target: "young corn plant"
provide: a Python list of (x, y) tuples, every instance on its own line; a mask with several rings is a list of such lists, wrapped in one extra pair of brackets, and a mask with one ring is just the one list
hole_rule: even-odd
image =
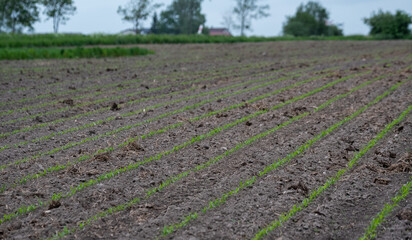
[[(157, 160), (178, 150), (203, 139), (207, 137), (212, 136), (226, 129), (241, 123), (253, 117), (260, 115), (269, 111), (270, 110), (263, 110), (226, 125), (222, 127), (219, 127), (206, 134), (193, 138), (189, 141), (177, 146), (170, 150), (159, 154), (142, 161), (110, 172), (102, 175), (99, 178), (90, 180), (89, 182), (83, 183), (76, 187), (72, 187), (68, 193), (64, 194), (58, 194), (52, 196), (60, 196), (63, 198), (67, 198), (84, 189), (91, 186), (114, 177), (122, 173), (135, 169), (144, 164)], [(305, 97), (312, 95), (326, 88), (334, 85), (350, 78), (351, 77), (346, 77), (334, 81), (325, 85), (306, 94), (294, 98), (284, 103), (282, 103), (271, 108), (273, 110), (302, 99)], [(178, 179), (173, 179), (163, 183), (158, 188), (150, 190), (148, 193), (149, 196), (155, 192), (160, 190)], [(272, 93), (272, 95), (291, 88), (291, 87), (315, 80), (316, 78), (305, 80), (276, 91)], [(198, 167), (197, 171), (207, 167), (214, 163), (212, 161), (218, 161), (231, 152), (229, 150), (226, 154), (219, 157), (208, 163)], [(256, 101), (268, 96), (271, 94), (266, 94), (255, 98), (248, 102)], [(191, 121), (199, 120), (198, 119), (212, 115), (218, 112), (213, 113), (209, 113), (200, 117), (195, 118)], [(124, 146), (133, 141), (138, 139), (130, 139), (119, 146), (120, 147)], [(246, 103), (232, 105), (226, 109), (232, 109), (235, 107), (239, 107)], [(141, 140), (155, 133), (153, 131), (147, 135), (141, 136)], [(293, 118), (285, 124), (288, 124), (298, 119)], [(263, 136), (259, 136), (250, 140), (252, 142)], [(66, 167), (62, 165), (56, 170), (60, 170)], [(32, 179), (37, 178), (42, 175), (35, 175), (37, 177), (31, 176)], [(108, 148), (107, 151), (113, 151), (115, 148)], [(178, 176), (182, 177), (189, 173), (185, 173)], [(279, 128), (285, 126), (280, 124)], [(241, 147), (237, 147), (235, 150), (239, 149)], [(97, 151), (100, 153), (104, 151)]]
[[(45, 95), (39, 95), (34, 98), (21, 99), (16, 101), (6, 102), (0, 103), (0, 106), (9, 105), (16, 104), (14, 103), (24, 102), (38, 98), (44, 98), (49, 97), (54, 95), (47, 94)], [(179, 73), (174, 73), (170, 74), (166, 74), (154, 76), (151, 78), (160, 80), (161, 79), (168, 79), (177, 80), (181, 77)], [(249, 67), (255, 66), (257, 67), (261, 64), (241, 64), (243, 65), (235, 66), (231, 66), (219, 69), (217, 70), (221, 71), (233, 69), (243, 69)], [(132, 84), (139, 80), (137, 79), (133, 79), (135, 80), (128, 80), (120, 82), (118, 82), (115, 85), (121, 84), (123, 85)], [(78, 89), (70, 91), (71, 94), (86, 91), (83, 89)], [(193, 73), (193, 76), (197, 74), (198, 75), (202, 75), (209, 71), (199, 71)], [(114, 85), (110, 84), (108, 85), (110, 86), (102, 85), (107, 87), (103, 87), (105, 88), (112, 88)], [(63, 91), (60, 95), (58, 92), (58, 96), (66, 93), (66, 91)], [(67, 83), (71, 83), (73, 81), (67, 81)], [(48, 86), (52, 86), (55, 84), (49, 84), (51, 85), (46, 85)], [(59, 85), (62, 83), (58, 83), (55, 85)], [(148, 65), (151, 62), (147, 62)], [(59, 90), (63, 90), (63, 87), (62, 89)]]
[[(187, 216), (183, 217), (183, 221), (165, 226), (161, 235), (162, 236), (166, 236), (183, 227), (189, 223), (188, 219), (193, 220), (197, 219), (200, 215), (205, 213), (226, 203), (227, 199), (255, 183), (257, 179), (259, 179), (269, 173), (290, 162), (294, 158), (307, 150), (315, 143), (338, 128), (345, 123), (351, 120), (359, 115), (367, 109), (398, 88), (405, 82), (403, 82), (395, 85), (383, 94), (379, 96), (373, 101), (350, 116), (335, 124), (328, 128), (327, 130), (323, 131), (315, 137), (309, 140), (307, 140), (305, 144), (299, 147), (293, 152), (287, 155), (285, 158), (281, 159), (266, 167), (255, 176), (240, 182), (239, 186), (232, 190), (224, 194), (219, 198), (209, 201), (208, 205), (202, 208), (202, 210), (196, 213), (189, 213)], [(369, 84), (374, 81), (368, 81), (352, 89), (348, 92), (337, 96), (327, 101), (314, 110), (312, 114), (319, 111), (333, 103), (347, 96), (357, 90)], [(148, 193), (152, 194), (153, 192), (160, 191), (164, 186), (162, 185), (167, 185), (169, 181), (166, 181), (158, 187), (153, 189)], [(295, 121), (312, 113), (309, 112), (305, 112), (295, 117)], [(265, 136), (278, 127), (267, 131)], [(179, 176), (171, 179), (178, 179), (180, 175)], [(289, 124), (287, 121), (282, 124)], [(196, 218), (192, 218), (191, 216), (196, 216)]]
[[(140, 202), (147, 199), (156, 192), (159, 191), (168, 185), (184, 177), (189, 175), (190, 171), (180, 174), (164, 182), (159, 186), (153, 189), (147, 190), (145, 197), (141, 198), (136, 198), (131, 201), (127, 202), (119, 206), (123, 206), (127, 205), (131, 206)], [(84, 228), (86, 226), (91, 224), (97, 220), (111, 214), (111, 213), (106, 211), (98, 214), (94, 216), (83, 222), (76, 227), (71, 229), (66, 228), (62, 231), (57, 233), (54, 237), (54, 239), (60, 239), (59, 235), (64, 236), (72, 233)], [(210, 201), (208, 205), (202, 211), (207, 212), (209, 207), (212, 208), (219, 206), (219, 202), (222, 203), (229, 197), (235, 194), (251, 184), (255, 181), (257, 177), (256, 176), (252, 178), (241, 182), (238, 188), (224, 195), (223, 199), (215, 201)], [(192, 220), (197, 218), (200, 213), (191, 213), (185, 217), (184, 217), (182, 222), (165, 227), (162, 234), (169, 234), (182, 227), (189, 223)], [(192, 170), (197, 171), (210, 166), (214, 162), (219, 160), (237, 150), (242, 148), (241, 144), (236, 146), (236, 147), (213, 159), (208, 162), (197, 167)], [(261, 137), (263, 137), (258, 135), (242, 143), (247, 145)], [(137, 199), (139, 200), (133, 204), (131, 202)], [(345, 118), (345, 121), (349, 121), (349, 118)], [(312, 141), (308, 141), (309, 144), (313, 144)], [(383, 94), (382, 97), (377, 99), (379, 100), (383, 98)], [(300, 115), (300, 118), (304, 116)], [(293, 119), (288, 121), (294, 121)], [(301, 151), (301, 148), (297, 149)], [(299, 118), (298, 116), (294, 118)]]
[[(126, 145), (139, 139), (144, 139), (153, 135), (158, 134), (179, 126), (184, 123), (178, 123), (167, 126), (163, 129), (157, 131), (153, 131), (146, 135), (134, 137), (127, 140), (123, 142), (116, 147), (110, 147), (96, 151), (95, 154), (90, 155), (86, 154), (80, 157), (74, 162), (69, 162), (64, 165), (56, 165), (36, 174), (26, 176), (15, 182), (14, 186), (19, 183), (22, 184), (32, 179), (36, 179), (47, 174), (52, 172), (59, 171), (75, 164), (89, 159), (98, 154), (114, 151), (116, 149), (126, 146)], [(213, 101), (249, 91), (254, 90), (258, 88), (267, 86), (274, 83), (290, 78), (291, 77), (284, 77), (248, 89), (244, 89), (239, 91), (216, 97), (191, 105), (166, 113), (160, 115), (135, 124), (126, 126), (107, 133), (113, 134), (117, 132), (125, 130), (158, 120), (159, 119), (188, 110), (188, 109), (192, 109)], [(215, 111), (207, 114), (201, 118), (203, 118), (215, 114), (220, 113)], [(59, 148), (53, 151), (59, 151), (64, 149)], [(3, 191), (8, 187), (4, 186)], [(8, 166), (4, 165), (4, 169)], [(320, 78), (319, 76), (314, 78)], [(95, 139), (100, 136), (96, 136)], [(93, 138), (90, 139), (93, 140)]]
[[(104, 133), (97, 136), (91, 137), (86, 138), (80, 141), (76, 142), (69, 143), (63, 146), (55, 148), (51, 150), (45, 152), (41, 152), (35, 155), (28, 157), (26, 157), (20, 160), (6, 164), (0, 165), (0, 170), (8, 167), (14, 165), (16, 165), (36, 159), (42, 156), (49, 155), (83, 144), (90, 141), (95, 141), (103, 137), (109, 136), (122, 131), (128, 130), (135, 127), (140, 126), (147, 122), (146, 121), (121, 127), (115, 130)], [(189, 96), (154, 105), (136, 111), (120, 114), (121, 117), (129, 117), (140, 113), (148, 110), (152, 110), (161, 107), (184, 101), (222, 92), (242, 86), (250, 84), (265, 81), (273, 77), (269, 76), (232, 85), (218, 89)], [(112, 116), (102, 120), (100, 120), (80, 126), (74, 127), (57, 133), (58, 135), (62, 135), (71, 132), (81, 130), (86, 128), (95, 126), (100, 124), (109, 122), (115, 120), (117, 116)], [(174, 111), (160, 115), (162, 118), (179, 112)], [(208, 102), (216, 100), (222, 97), (222, 96), (203, 101), (202, 100), (202, 105)], [(43, 141), (55, 135), (52, 134), (42, 138)], [(158, 96), (152, 96), (151, 98), (155, 98)], [(283, 80), (288, 77), (286, 77), (280, 79)], [(133, 101), (142, 101), (141, 99)], [(190, 108), (182, 108), (186, 110)], [(274, 81), (280, 81), (279, 79)], [(194, 107), (197, 107), (196, 103)], [(236, 94), (241, 93), (237, 92)]]
[(281, 215), (278, 219), (270, 223), (269, 225), (258, 232), (253, 239), (255, 240), (262, 239), (266, 235), (275, 229), (280, 226), (291, 218), (298, 212), (302, 211), (306, 208), (320, 195), (328, 189), (338, 181), (341, 177), (344, 174), (355, 166), (359, 161), (362, 156), (366, 154), (368, 150), (375, 146), (378, 142), (381, 139), (397, 124), (405, 118), (405, 117), (412, 109), (412, 104), (407, 109), (400, 114), (400, 116), (387, 125), (382, 131), (363, 148), (349, 161), (347, 168), (342, 169), (337, 172), (335, 176), (329, 178), (325, 183), (325, 184), (319, 187), (315, 190), (310, 193), (309, 197), (304, 199), (299, 205), (294, 205), (290, 211)]
[[(119, 95), (82, 103), (69, 107), (65, 107), (41, 113), (33, 114), (23, 117), (7, 121), (2, 122), (2, 125), (5, 125), (38, 117), (45, 116), (62, 112), (72, 109), (83, 107), (88, 105), (117, 100), (121, 99), (125, 97), (132, 97), (143, 93), (147, 93), (168, 88), (175, 86), (191, 84), (209, 80), (219, 77), (225, 77), (230, 76), (234, 73), (230, 73), (228, 74), (215, 74), (215, 76), (210, 77), (206, 78), (202, 78), (188, 81), (171, 84), (147, 90), (137, 92), (133, 92), (125, 95)], [(25, 111), (35, 108), (39, 108), (56, 104), (62, 100), (57, 100), (55, 101), (47, 102), (36, 105), (29, 106), (18, 109), (8, 111), (0, 113), (0, 117), (1, 116), (9, 115), (13, 113)], [(137, 84), (133, 84), (116, 89), (118, 90), (111, 91), (111, 93), (115, 93), (129, 89), (135, 88), (140, 86), (141, 79), (133, 80)], [(75, 100), (88, 97), (97, 96), (103, 94), (103, 92), (95, 92), (97, 93), (88, 94), (72, 98)], [(236, 69), (237, 72), (244, 70), (244, 69)], [(75, 89), (71, 91), (76, 91)], [(246, 69), (249, 69), (248, 66)]]
[(392, 198), (390, 203), (386, 203), (384, 207), (372, 220), (370, 224), (366, 230), (363, 236), (358, 239), (360, 240), (364, 240), (375, 239), (377, 236), (377, 230), (380, 225), (385, 221), (385, 218), (389, 216), (397, 206), (398, 206), (399, 202), (403, 201), (408, 196), (410, 191), (412, 187), (412, 177), (410, 181), (403, 185), (396, 195)]
[[(44, 127), (71, 120), (73, 120), (84, 117), (110, 110), (110, 108), (103, 108), (84, 113), (79, 114), (68, 118), (63, 118), (55, 120), (50, 122), (42, 123), (15, 130), (11, 132), (0, 133), (0, 138), (12, 135), (23, 132), (27, 132), (35, 129)], [(24, 141), (20, 144), (24, 145), (28, 143), (27, 141)], [(311, 69), (313, 67), (308, 68), (301, 70), (304, 71)], [(249, 69), (255, 67), (255, 65), (251, 65), (253, 66), (247, 67)], [(183, 84), (187, 84), (191, 83), (191, 81), (187, 81)], [(15, 144), (14, 144), (8, 146), (12, 146), (16, 147), (19, 145)], [(57, 134), (53, 133), (50, 135), (54, 136)], [(263, 65), (258, 65), (261, 66), (265, 66), (265, 64), (261, 64)], [(231, 68), (224, 68), (225, 70)], [(209, 78), (204, 78), (204, 80), (205, 80)]]

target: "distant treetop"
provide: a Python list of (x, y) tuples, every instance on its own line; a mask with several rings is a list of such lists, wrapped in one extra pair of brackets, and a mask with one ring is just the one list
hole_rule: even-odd
[(398, 10), (394, 15), (389, 12), (384, 12), (380, 9), (377, 13), (373, 12), (371, 18), (364, 18), (364, 23), (371, 27), (370, 34), (371, 35), (383, 38), (400, 39), (410, 35), (410, 31), (409, 26), (412, 22), (412, 16), (403, 11)]
[(205, 15), (201, 13), (201, 5), (204, 0), (173, 0), (173, 2), (168, 6), (166, 10), (162, 11), (160, 15), (159, 25), (158, 33), (174, 34), (193, 34), (197, 33), (200, 25), (204, 25), (206, 21)]
[(33, 24), (39, 20), (39, 13), (37, 5), (37, 0), (0, 0), (0, 32), (7, 32), (18, 33), (22, 32), (27, 27), (31, 32), (33, 29)]
[(297, 9), (295, 16), (288, 16), (286, 22), (283, 27), (283, 31), (284, 35), (303, 36), (342, 36), (343, 32), (338, 26), (331, 24), (329, 20), (329, 15), (328, 11), (317, 2), (310, 1), (305, 5), (301, 4)]
[(54, 33), (57, 33), (60, 24), (65, 24), (65, 23), (68, 19), (68, 15), (72, 15), (76, 12), (76, 7), (74, 5), (74, 1), (72, 0), (43, 0), (40, 2), (44, 5), (45, 9), (44, 12), (48, 17), (53, 19), (53, 29)]

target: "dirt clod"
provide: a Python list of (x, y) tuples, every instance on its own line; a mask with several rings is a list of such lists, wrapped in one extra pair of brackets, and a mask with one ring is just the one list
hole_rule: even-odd
[[(410, 154), (412, 123), (409, 113), (388, 131), (369, 149), (371, 141), (409, 106), (412, 84), (406, 80), (412, 72), (405, 71), (410, 55), (410, 42), (403, 41), (308, 41), (220, 44), (149, 44), (144, 46), (155, 51), (150, 61), (144, 56), (125, 58), (13, 61), (3, 61), (1, 68), (2, 85), (1, 122), (23, 119), (11, 124), (3, 124), (1, 133), (16, 131), (14, 135), (0, 136), (1, 146), (13, 146), (0, 151), (1, 165), (25, 159), (29, 161), (0, 170), (0, 185), (6, 183), (7, 190), (0, 193), (0, 212), (7, 214), (17, 211), (22, 205), (27, 206), (43, 201), (43, 205), (0, 225), (0, 239), (36, 239), (54, 237), (66, 229), (77, 229), (80, 223), (99, 215), (99, 220), (90, 222), (82, 231), (70, 232), (67, 238), (90, 239), (102, 238), (141, 239), (157, 238), (162, 233), (163, 226), (180, 222), (192, 213), (200, 213), (195, 221), (189, 221), (186, 227), (177, 229), (167, 238), (186, 239), (247, 239), (301, 203), (313, 191), (317, 191), (326, 183), (329, 187), (266, 237), (272, 239), (359, 239), (370, 221), (410, 178), (412, 169)], [(404, 239), (410, 236), (411, 199), (405, 198), (378, 230), (389, 234), (381, 239)], [(224, 193), (234, 194), (205, 215), (201, 212), (217, 199), (223, 199)], [(52, 193), (74, 193), (71, 197), (52, 202)], [(406, 82), (377, 101), (373, 101), (400, 81)], [(351, 170), (342, 172), (356, 155), (360, 157)], [(127, 140), (145, 134), (151, 135), (132, 142)], [(397, 58), (405, 61), (405, 65), (395, 64)], [(367, 151), (361, 156), (356, 152), (366, 147)], [(31, 178), (23, 184), (19, 181), (26, 176)], [(330, 177), (339, 176), (339, 181), (331, 181)], [(391, 76), (375, 81), (371, 80), (382, 76)], [(383, 68), (384, 60), (391, 66)], [(132, 78), (141, 82), (130, 84)], [(53, 78), (61, 78), (56, 85)], [(4, 113), (14, 109), (13, 115)], [(18, 73), (23, 68), (25, 76)], [(305, 112), (311, 113), (295, 118)], [(331, 104), (319, 109), (325, 103)], [(58, 94), (62, 90), (68, 94)]]
[(391, 181), (390, 179), (384, 178), (375, 178), (374, 181), (374, 183), (384, 185), (388, 185)]
[(412, 221), (412, 209), (408, 208), (409, 209), (404, 209), (400, 211), (397, 215), (398, 219), (403, 220), (405, 220)]
[(143, 147), (136, 142), (135, 141), (131, 142), (124, 147), (123, 150), (124, 151), (126, 151), (141, 152), (145, 151)]
[(43, 122), (43, 119), (39, 116), (38, 116), (34, 118), (34, 121), (41, 123)]
[(61, 206), (61, 202), (59, 201), (53, 200), (49, 205), (48, 209), (50, 210), (52, 209), (59, 208)]
[(412, 172), (412, 153), (408, 153), (403, 156), (395, 163), (390, 165), (387, 169), (388, 171), (399, 172)]
[(70, 106), (74, 106), (74, 100), (70, 99), (66, 99), (62, 101), (62, 103)]
[(111, 108), (110, 107), (111, 111), (116, 111), (120, 110), (120, 108), (118, 104), (116, 103), (112, 103)]
[(94, 157), (94, 159), (98, 161), (105, 162), (109, 161), (111, 157), (109, 153), (101, 153), (103, 154), (99, 154)]
[(288, 186), (288, 190), (292, 189), (296, 190), (300, 190), (304, 192), (306, 196), (306, 194), (310, 191), (309, 190), (305, 184), (301, 181), (300, 181), (296, 184), (294, 184), (289, 187)]

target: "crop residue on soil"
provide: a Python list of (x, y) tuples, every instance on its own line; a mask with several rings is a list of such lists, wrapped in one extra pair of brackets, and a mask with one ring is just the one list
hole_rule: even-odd
[[(0, 67), (0, 160), (0, 239), (42, 239), (46, 238), (115, 239), (249, 239), (259, 236), (268, 239), (357, 239), (364, 235), (372, 220), (411, 179), (412, 163), (412, 49), (410, 41), (320, 41), (298, 42), (165, 45), (146, 45), (155, 55), (113, 59), (6, 61)], [(407, 239), (411, 232), (412, 201), (410, 193), (387, 215), (375, 233), (381, 239)], [(343, 170), (342, 175), (328, 187), (318, 190)], [(261, 236), (262, 229), (270, 229)]]

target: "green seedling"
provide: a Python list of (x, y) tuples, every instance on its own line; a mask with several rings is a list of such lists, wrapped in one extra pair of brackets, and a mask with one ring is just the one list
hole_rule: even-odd
[[(110, 212), (105, 211), (90, 218), (84, 222), (80, 223), (77, 227), (71, 229), (65, 228), (60, 232), (55, 235), (53, 239), (59, 239), (60, 234), (63, 236), (73, 233), (82, 229), (86, 226), (91, 224), (97, 220), (101, 218), (111, 214)], [(196, 219), (199, 215), (199, 213), (192, 213), (185, 217), (181, 223), (166, 227), (162, 230), (164, 234), (169, 234), (179, 228), (179, 226), (183, 226), (189, 222), (193, 219)], [(246, 181), (241, 182), (238, 190), (235, 190), (227, 194), (227, 198), (230, 196), (235, 194), (246, 187), (254, 182), (256, 178), (256, 176), (251, 179)], [(141, 201), (145, 199), (136, 198), (130, 201), (118, 206), (124, 206), (128, 205), (129, 207), (141, 202)], [(208, 207), (215, 207), (219, 205), (215, 200), (208, 203)], [(148, 191), (146, 196), (150, 196), (152, 191)], [(346, 121), (349, 121), (349, 118), (345, 118)], [(383, 94), (382, 97), (377, 99), (379, 100), (383, 98)], [(207, 211), (205, 208), (202, 210)], [(188, 175), (186, 174), (180, 174), (183, 175)], [(367, 105), (372, 105), (371, 103)], [(240, 147), (236, 148), (239, 149)], [(138, 201), (135, 200), (138, 199)], [(131, 202), (134, 201), (134, 203)], [(335, 129), (331, 130), (332, 131)], [(117, 207), (112, 207), (115, 208)]]
[(389, 216), (397, 206), (398, 206), (399, 202), (403, 201), (409, 194), (410, 191), (412, 187), (412, 179), (411, 177), (411, 181), (403, 185), (399, 191), (396, 195), (396, 196), (391, 199), (393, 201), (390, 203), (386, 203), (384, 207), (372, 220), (366, 231), (363, 236), (358, 239), (360, 240), (364, 240), (375, 239), (377, 236), (377, 229), (385, 220), (385, 218)]
[(329, 178), (326, 183), (310, 193), (309, 197), (304, 199), (299, 205), (294, 205), (290, 211), (281, 215), (278, 219), (269, 224), (269, 225), (258, 232), (253, 239), (256, 240), (261, 239), (269, 233), (283, 224), (291, 218), (297, 213), (305, 209), (320, 195), (328, 189), (333, 185), (340, 179), (342, 175), (351, 169), (358, 163), (360, 158), (365, 155), (367, 151), (376, 145), (380, 139), (381, 139), (397, 124), (412, 110), (412, 104), (398, 117), (389, 124), (373, 139), (352, 158), (349, 163), (347, 168), (342, 169), (337, 172), (335, 176)]
[[(210, 201), (208, 205), (203, 208), (200, 212), (196, 213), (194, 220), (201, 214), (203, 214), (226, 203), (227, 199), (255, 183), (257, 179), (259, 179), (269, 173), (290, 162), (295, 157), (303, 153), (316, 142), (338, 128), (340, 126), (356, 117), (368, 108), (401, 86), (405, 82), (402, 82), (394, 86), (383, 94), (378, 97), (373, 101), (353, 114), (322, 132), (315, 137), (309, 140), (303, 145), (297, 148), (297, 150), (287, 155), (287, 157), (280, 159), (262, 170), (257, 175), (245, 180), (241, 181), (238, 187), (226, 193), (221, 197)], [(250, 139), (230, 150), (223, 155), (219, 156), (220, 157), (226, 156), (225, 154), (232, 153), (229, 151), (234, 151), (251, 143), (262, 137), (270, 134), (282, 127), (311, 114), (310, 112), (305, 112), (278, 126), (263, 133), (258, 135), (254, 138)], [(366, 82), (352, 89), (348, 92), (337, 96), (327, 101), (314, 110), (313, 113), (317, 112), (328, 106), (332, 103), (347, 96), (353, 92), (375, 81), (377, 79)], [(190, 222), (186, 220), (191, 216), (195, 216), (191, 212), (188, 216), (184, 217), (185, 220), (181, 222), (165, 226), (161, 236), (165, 236), (185, 226)], [(170, 180), (163, 183), (158, 187), (151, 190), (149, 193), (160, 191), (163, 187), (163, 185), (167, 185)], [(176, 181), (181, 178), (179, 174), (177, 177), (173, 177), (171, 181)]]

